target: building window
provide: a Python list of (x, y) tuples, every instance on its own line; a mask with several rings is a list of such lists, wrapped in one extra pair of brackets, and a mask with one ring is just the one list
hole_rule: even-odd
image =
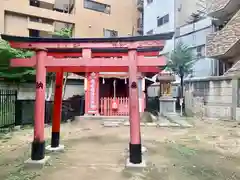
[(105, 37), (107, 38), (112, 37), (117, 37), (118, 35), (118, 31), (106, 29), (103, 30), (104, 36)]
[(111, 6), (106, 4), (101, 3), (90, 0), (84, 0), (84, 8), (96, 11), (101, 12), (108, 14), (110, 14), (111, 8)]
[(40, 7), (40, 1), (36, 0), (30, 0), (29, 3), (30, 6), (39, 7)]
[(29, 29), (29, 37), (40, 37), (40, 33), (39, 30)]
[(153, 34), (153, 30), (151, 30), (146, 33), (148, 35), (152, 35)]
[(151, 4), (153, 1), (154, 0), (147, 0), (147, 4)]
[(196, 52), (197, 58), (200, 58), (205, 57), (205, 45), (200, 45), (202, 46), (197, 46), (196, 48)]
[(169, 22), (169, 14), (166, 15), (160, 18), (158, 16), (157, 21), (157, 25), (158, 27), (165, 24)]

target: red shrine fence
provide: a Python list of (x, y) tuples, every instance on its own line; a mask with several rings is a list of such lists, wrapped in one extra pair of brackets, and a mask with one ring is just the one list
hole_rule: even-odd
[[(110, 97), (104, 97), (100, 98), (100, 115), (105, 116), (129, 116), (129, 98), (127, 97), (116, 97), (118, 98)], [(139, 110), (140, 112), (144, 112), (145, 106), (146, 108), (145, 99), (143, 98), (139, 98)], [(113, 102), (117, 102), (117, 107), (115, 110), (113, 107)]]
[[(127, 97), (120, 97), (113, 99), (115, 98), (113, 97), (102, 97), (100, 100), (100, 115), (107, 116), (128, 116), (129, 114), (129, 98)], [(114, 101), (115, 100), (117, 103), (118, 108), (115, 110), (112, 106), (112, 105)]]

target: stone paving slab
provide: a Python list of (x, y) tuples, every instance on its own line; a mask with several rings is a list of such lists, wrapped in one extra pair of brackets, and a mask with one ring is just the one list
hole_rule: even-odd
[[(158, 122), (144, 123), (142, 122), (141, 121), (140, 126), (145, 127), (184, 127), (188, 128), (193, 126), (187, 122), (183, 117), (179, 117), (174, 115), (169, 115), (167, 118), (163, 117), (159, 118)], [(103, 127), (118, 127), (123, 125), (124, 126), (130, 126), (130, 122), (128, 121), (123, 122), (115, 121), (114, 120), (112, 121), (106, 120), (102, 123)], [(170, 120), (166, 119), (169, 118)]]
[(175, 123), (167, 122), (161, 122), (157, 125), (159, 125), (159, 127), (180, 127), (180, 125)]
[(121, 123), (117, 122), (108, 122), (106, 121), (102, 123), (103, 127), (119, 127)]
[[(128, 121), (126, 122), (124, 122), (123, 125), (126, 126), (130, 126), (130, 122)], [(140, 123), (140, 126), (145, 126), (145, 123)]]
[[(157, 127), (158, 125), (158, 123), (140, 123), (140, 126), (153, 127)], [(124, 126), (130, 126), (130, 123), (128, 122), (123, 123)]]
[(182, 127), (189, 128), (194, 126), (192, 125), (185, 120), (185, 118), (178, 115), (167, 115), (167, 118), (174, 123), (178, 124)]

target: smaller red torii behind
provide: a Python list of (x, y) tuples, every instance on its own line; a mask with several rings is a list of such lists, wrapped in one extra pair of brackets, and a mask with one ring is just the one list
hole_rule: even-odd
[(167, 65), (163, 57), (157, 57), (159, 53), (164, 47), (165, 41), (172, 38), (173, 33), (162, 34), (147, 36), (126, 37), (116, 38), (83, 38), (79, 39), (45, 38), (33, 38), (2, 35), (2, 39), (9, 41), (11, 47), (25, 49), (34, 50), (36, 53), (35, 57), (23, 59), (11, 59), (11, 67), (36, 67), (36, 95), (34, 123), (34, 139), (32, 145), (32, 149), (31, 160), (38, 161), (44, 159), (45, 155), (44, 124), (45, 106), (46, 72), (56, 72), (56, 78), (53, 115), (52, 130), (52, 137), (51, 148), (58, 148), (59, 144), (60, 130), (63, 78), (63, 72), (85, 73), (94, 72), (129, 72), (129, 78), (130, 124), (130, 142), (129, 146), (130, 156), (130, 163), (137, 164), (142, 163), (140, 124), (139, 106), (138, 99), (137, 72), (146, 73), (157, 73), (160, 71), (159, 67)]

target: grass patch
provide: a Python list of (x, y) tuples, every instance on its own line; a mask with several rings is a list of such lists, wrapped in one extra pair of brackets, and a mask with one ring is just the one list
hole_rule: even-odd
[(24, 168), (19, 168), (16, 172), (12, 173), (10, 173), (10, 175), (4, 180), (33, 180), (37, 177), (41, 175), (40, 174), (39, 172), (31, 171), (26, 171), (22, 169)]
[(182, 144), (169, 144), (167, 147), (166, 153), (169, 158), (170, 158), (172, 163), (178, 172), (182, 172), (186, 178), (186, 180), (189, 179), (213, 180), (235, 180), (240, 179), (240, 173), (236, 168), (238, 163), (233, 161), (229, 161), (224, 158), (221, 158), (224, 156), (214, 151), (209, 151), (198, 149), (194, 149)]

